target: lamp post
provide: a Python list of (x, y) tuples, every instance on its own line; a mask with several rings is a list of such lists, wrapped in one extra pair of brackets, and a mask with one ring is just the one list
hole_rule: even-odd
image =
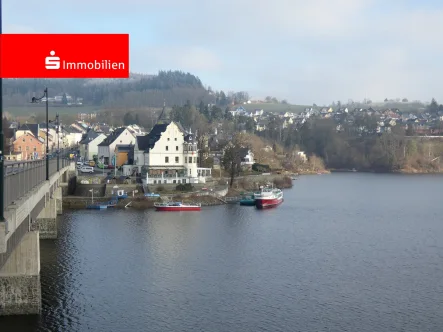
[(44, 92), (43, 96), (39, 98), (33, 97), (31, 101), (31, 103), (36, 103), (43, 99), (44, 98), (46, 98), (46, 130), (47, 128), (46, 135), (46, 180), (49, 180), (49, 123), (48, 104), (48, 88), (46, 87), (44, 91)]
[(59, 115), (57, 112), (56, 116), (56, 120), (54, 121), (48, 121), (52, 123), (55, 122), (56, 127), (57, 141), (57, 171), (59, 171), (59, 158), (60, 150), (59, 141), (60, 143), (59, 136), (59, 129), (60, 125), (59, 120)]
[[(0, 76), (0, 197), (0, 222), (5, 221), (4, 214), (4, 159), (3, 155), (4, 151), (4, 143), (3, 120), (3, 115), (2, 84), (3, 82)], [(2, 4), (0, 0), (0, 37), (2, 33)]]

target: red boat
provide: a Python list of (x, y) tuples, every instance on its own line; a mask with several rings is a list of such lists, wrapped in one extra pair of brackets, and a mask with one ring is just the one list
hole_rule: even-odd
[(264, 209), (276, 207), (282, 203), (283, 201), (283, 192), (279, 189), (278, 188), (266, 187), (265, 188), (261, 187), (261, 191), (257, 193), (254, 194), (255, 201), (256, 205), (256, 208), (260, 209)]
[(200, 211), (201, 209), (201, 204), (185, 204), (181, 202), (168, 202), (166, 203), (155, 203), (154, 206), (157, 211)]

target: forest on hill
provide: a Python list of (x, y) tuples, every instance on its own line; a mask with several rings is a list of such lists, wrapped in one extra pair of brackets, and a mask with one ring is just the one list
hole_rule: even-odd
[(244, 92), (236, 92), (226, 93), (222, 91), (214, 91), (210, 88), (205, 88), (200, 79), (192, 74), (179, 71), (161, 71), (156, 75), (131, 74), (130, 79), (5, 79), (3, 85), (3, 97), (5, 107), (22, 106), (28, 104), (33, 96), (39, 97), (43, 92), (45, 86), (48, 86), (49, 97), (68, 95), (75, 101), (80, 99), (83, 106), (97, 106), (103, 108), (138, 108), (151, 107), (155, 108), (162, 107), (165, 102), (167, 106), (182, 105), (188, 100), (197, 105), (201, 100), (205, 103), (216, 103), (223, 106), (233, 102), (241, 102), (248, 99), (248, 95)]

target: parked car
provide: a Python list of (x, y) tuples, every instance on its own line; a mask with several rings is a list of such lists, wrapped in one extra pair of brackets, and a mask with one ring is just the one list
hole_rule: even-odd
[(80, 172), (85, 173), (94, 173), (94, 168), (90, 166), (83, 166), (80, 168)]
[(88, 162), (89, 166), (94, 167), (95, 167), (96, 164), (95, 161), (91, 160)]

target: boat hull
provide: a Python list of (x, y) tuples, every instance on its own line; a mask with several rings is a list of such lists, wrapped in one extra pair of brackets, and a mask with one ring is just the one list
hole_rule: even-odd
[(256, 199), (255, 201), (255, 205), (257, 209), (265, 209), (272, 208), (276, 207), (282, 203), (283, 203), (283, 198), (275, 198), (273, 199)]
[(201, 209), (201, 207), (197, 206), (155, 206), (156, 211), (167, 211), (171, 212), (186, 211), (200, 211)]

